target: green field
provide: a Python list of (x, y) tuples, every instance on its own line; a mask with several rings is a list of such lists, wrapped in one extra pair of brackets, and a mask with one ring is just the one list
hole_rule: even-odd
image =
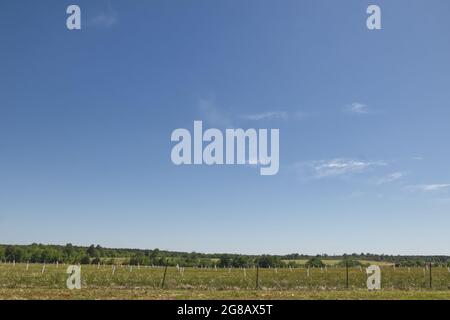
[(347, 288), (346, 269), (333, 267), (308, 270), (304, 268), (258, 269), (258, 289), (256, 289), (257, 269), (225, 269), (213, 268), (207, 269), (191, 268), (179, 269), (172, 267), (168, 268), (163, 288), (161, 288), (165, 270), (161, 267), (141, 267), (117, 266), (113, 273), (113, 267), (104, 265), (99, 266), (87, 265), (82, 267), (82, 290), (70, 290), (66, 289), (66, 281), (68, 277), (66, 273), (67, 265), (45, 265), (44, 273), (42, 264), (30, 264), (27, 271), (26, 264), (8, 264), (0, 264), (0, 299), (450, 299), (450, 271), (446, 268), (432, 268), (432, 289), (429, 288), (429, 270), (422, 268), (394, 268), (390, 266), (382, 266), (382, 291), (370, 292), (366, 289), (367, 276), (364, 268), (349, 268), (349, 288)]

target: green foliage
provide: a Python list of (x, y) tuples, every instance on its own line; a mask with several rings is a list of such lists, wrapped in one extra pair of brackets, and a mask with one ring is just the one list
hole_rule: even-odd
[(150, 263), (150, 258), (143, 253), (137, 253), (131, 258), (129, 264), (132, 265), (149, 265)]
[(82, 257), (80, 261), (81, 264), (86, 264), (86, 265), (91, 263), (91, 260), (89, 256), (87, 255), (86, 255)]
[(325, 265), (320, 258), (316, 257), (313, 258), (307, 261), (306, 266), (309, 267), (313, 267), (318, 268), (325, 267)]
[(348, 266), (349, 268), (358, 266), (362, 266), (361, 262), (352, 258), (346, 257), (346, 258), (338, 263), (338, 266), (343, 267), (344, 267)]
[(279, 267), (281, 264), (281, 260), (280, 258), (276, 256), (263, 255), (255, 260), (258, 266), (263, 268), (274, 267)]
[(86, 254), (90, 257), (92, 258), (97, 257), (97, 253), (96, 249), (94, 245), (92, 245), (86, 250)]
[(221, 267), (231, 267), (232, 265), (233, 260), (232, 259), (229, 255), (224, 255), (220, 257), (218, 265)]
[(34, 243), (30, 245), (0, 245), (0, 259), (8, 262), (53, 263), (57, 262), (64, 263), (87, 263), (147, 265), (162, 266), (167, 264), (171, 266), (196, 267), (251, 267), (257, 265), (263, 268), (270, 267), (298, 267), (308, 261), (307, 265), (318, 267), (323, 266), (325, 259), (340, 260), (339, 266), (345, 266), (346, 259), (351, 267), (358, 266), (363, 261), (369, 261), (394, 264), (400, 267), (422, 267), (429, 263), (435, 266), (450, 266), (450, 258), (446, 256), (398, 256), (378, 255), (366, 253), (337, 256), (328, 256), (324, 255), (313, 257), (294, 253), (285, 256), (265, 255), (211, 254), (163, 251), (158, 249), (151, 250), (129, 249), (116, 249), (104, 248), (98, 245), (92, 245), (88, 247), (75, 246), (70, 243), (62, 246), (58, 245), (46, 245)]

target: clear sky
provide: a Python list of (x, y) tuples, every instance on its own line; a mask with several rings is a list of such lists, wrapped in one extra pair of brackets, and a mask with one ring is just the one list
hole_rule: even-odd
[[(207, 252), (270, 253), (320, 253), (367, 252), (397, 254), (450, 254), (450, 29), (448, 0), (418, 1), (215, 0), (77, 1), (49, 0), (34, 1), (2, 0), (0, 4), (0, 243), (24, 244), (33, 242), (147, 248)], [(261, 176), (253, 166), (174, 166), (170, 159), (172, 131), (177, 128), (192, 129), (194, 120), (202, 120), (205, 127), (280, 128), (280, 172), (274, 176)], [(66, 7), (74, 2), (82, 9), (82, 31), (69, 31), (66, 27)], [(382, 30), (370, 31), (366, 28), (367, 5), (378, 4), (382, 11)]]

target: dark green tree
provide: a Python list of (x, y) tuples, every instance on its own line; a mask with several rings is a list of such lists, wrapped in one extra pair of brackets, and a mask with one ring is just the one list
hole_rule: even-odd
[(308, 267), (312, 267), (319, 268), (326, 266), (325, 265), (322, 260), (318, 257), (314, 257), (312, 258), (306, 262), (306, 266)]

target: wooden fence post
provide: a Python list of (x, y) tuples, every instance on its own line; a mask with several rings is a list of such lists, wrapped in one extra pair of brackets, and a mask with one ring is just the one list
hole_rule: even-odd
[(167, 263), (166, 264), (163, 277), (161, 285), (162, 290), (164, 287), (166, 277), (167, 271), (168, 266)]
[(259, 287), (259, 265), (257, 265), (256, 270), (256, 288), (258, 291)]
[(348, 260), (346, 260), (346, 287), (348, 290), (349, 286), (349, 269)]

